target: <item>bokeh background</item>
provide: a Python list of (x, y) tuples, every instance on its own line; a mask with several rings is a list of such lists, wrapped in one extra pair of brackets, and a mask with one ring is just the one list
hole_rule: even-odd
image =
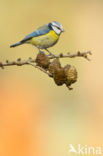
[(35, 57), (37, 53), (37, 49), (29, 45), (22, 46), (12, 49), (9, 48), (10, 45), (21, 39), (41, 25), (55, 20), (61, 22), (65, 30), (65, 33), (61, 35), (60, 42), (49, 50), (56, 54), (62, 52), (64, 53), (69, 52), (74, 53), (80, 50), (80, 51), (91, 50), (93, 54), (91, 57), (91, 62), (89, 62), (83, 58), (67, 59), (61, 60), (63, 65), (69, 63), (77, 68), (78, 72), (78, 79), (77, 83), (73, 84), (73, 90), (69, 91), (65, 86), (59, 87), (45, 74), (31, 66), (26, 66), (18, 67), (14, 66), (5, 68), (4, 70), (0, 69), (0, 156), (49, 156), (69, 156), (67, 155), (74, 156), (68, 152), (69, 148), (69, 144), (77, 145), (78, 144), (90, 146), (102, 146), (103, 140), (103, 66), (103, 0), (23, 0), (16, 1), (12, 0), (0, 0), (0, 61), (11, 60), (15, 60), (20, 57), (22, 58)]

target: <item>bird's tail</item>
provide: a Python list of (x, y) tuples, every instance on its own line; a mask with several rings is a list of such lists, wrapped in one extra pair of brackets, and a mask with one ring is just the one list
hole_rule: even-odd
[(10, 48), (18, 46), (24, 43), (21, 41), (19, 42), (18, 42), (10, 46)]

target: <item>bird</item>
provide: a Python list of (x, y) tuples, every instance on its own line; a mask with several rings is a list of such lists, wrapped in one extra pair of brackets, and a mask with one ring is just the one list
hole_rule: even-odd
[(51, 22), (42, 26), (41, 26), (38, 28), (33, 32), (28, 35), (20, 41), (15, 43), (16, 44), (11, 45), (10, 48), (12, 48), (26, 43), (27, 44), (31, 44), (35, 46), (37, 49), (38, 47), (39, 53), (41, 50), (42, 49), (46, 50), (49, 54), (49, 55), (53, 55), (55, 56), (55, 55), (51, 53), (48, 49), (49, 48), (56, 44), (58, 41), (62, 32), (64, 32), (64, 30), (62, 24), (58, 23), (60, 22), (54, 21), (52, 22)]

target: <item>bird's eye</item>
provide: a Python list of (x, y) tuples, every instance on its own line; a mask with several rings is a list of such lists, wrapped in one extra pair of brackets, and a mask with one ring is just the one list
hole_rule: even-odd
[(56, 27), (59, 29), (60, 31), (60, 27)]
[(61, 30), (60, 27), (56, 27), (60, 30)]

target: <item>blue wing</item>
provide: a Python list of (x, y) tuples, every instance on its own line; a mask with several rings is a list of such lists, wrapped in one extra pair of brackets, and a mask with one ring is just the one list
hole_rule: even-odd
[(28, 35), (22, 40), (21, 41), (14, 44), (10, 46), (11, 48), (14, 47), (18, 46), (24, 43), (34, 37), (35, 37), (43, 35), (47, 33), (52, 29), (49, 25), (50, 24), (45, 24), (47, 25), (44, 25), (40, 27), (35, 31)]
[(21, 42), (25, 42), (31, 39), (31, 38), (43, 35), (49, 32), (50, 31), (50, 27), (49, 29), (48, 25), (44, 25), (40, 27), (35, 31), (25, 37)]

